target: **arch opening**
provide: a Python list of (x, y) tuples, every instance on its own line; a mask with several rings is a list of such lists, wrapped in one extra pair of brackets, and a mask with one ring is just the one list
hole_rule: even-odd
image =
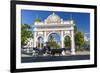
[(41, 36), (40, 35), (37, 39), (37, 48), (42, 49), (43, 47), (43, 42), (44, 44), (43, 40), (43, 37)]
[(64, 37), (64, 48), (67, 48), (65, 49), (71, 51), (71, 37), (67, 35)]
[(51, 46), (49, 47), (54, 49), (61, 48), (61, 38), (59, 34), (57, 33), (50, 33), (48, 36), (48, 45)]

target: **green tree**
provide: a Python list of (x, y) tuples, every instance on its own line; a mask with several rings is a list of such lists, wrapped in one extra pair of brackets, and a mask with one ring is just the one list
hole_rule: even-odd
[(35, 22), (41, 22), (41, 19), (37, 18), (36, 17)]
[(77, 32), (75, 35), (75, 44), (78, 50), (79, 49), (81, 48), (81, 47), (84, 43), (84, 34), (81, 32)]
[(78, 31), (76, 24), (74, 27), (74, 33), (76, 34)]
[(65, 48), (70, 48), (71, 42), (71, 40), (69, 36), (65, 36), (64, 42)]
[(48, 42), (48, 43), (50, 47), (56, 49), (56, 48), (60, 48), (60, 45), (55, 41), (53, 36), (51, 34)]
[(26, 44), (27, 44), (27, 39), (32, 37), (32, 35), (31, 26), (30, 26), (27, 24), (21, 24), (21, 44), (22, 46)]

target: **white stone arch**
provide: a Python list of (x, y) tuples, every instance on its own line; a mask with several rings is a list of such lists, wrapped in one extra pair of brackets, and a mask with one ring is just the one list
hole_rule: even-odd
[[(50, 15), (50, 17), (49, 15), (47, 19), (45, 19), (45, 22), (35, 22), (34, 25), (35, 25), (34, 30), (34, 36), (33, 34), (34, 38), (34, 47), (36, 47), (37, 33), (38, 32), (42, 32), (43, 30), (43, 35), (44, 43), (47, 42), (48, 38), (50, 34), (55, 33), (59, 35), (60, 35), (61, 43), (61, 47), (64, 48), (64, 42), (63, 44), (64, 37), (67, 35), (69, 35), (64, 31), (68, 31), (70, 32), (70, 33), (69, 37), (70, 35), (71, 41), (71, 53), (74, 54), (75, 54), (75, 48), (74, 33), (74, 27), (73, 26), (75, 25), (73, 21), (74, 20), (63, 20), (63, 18), (58, 18), (60, 17), (56, 14), (54, 13)], [(49, 34), (47, 34), (48, 30), (50, 32)], [(56, 26), (56, 30), (55, 28)], [(65, 36), (65, 34), (65, 32), (66, 34)], [(53, 31), (51, 32), (50, 31)]]

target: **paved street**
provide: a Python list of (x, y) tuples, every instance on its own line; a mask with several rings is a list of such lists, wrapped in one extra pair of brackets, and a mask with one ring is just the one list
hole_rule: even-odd
[(22, 63), (28, 63), (31, 62), (29, 63), (34, 62), (42, 62), (55, 61), (66, 61), (79, 60), (86, 60), (90, 59), (90, 55), (71, 55), (69, 56), (46, 56), (32, 57), (22, 57), (21, 60)]

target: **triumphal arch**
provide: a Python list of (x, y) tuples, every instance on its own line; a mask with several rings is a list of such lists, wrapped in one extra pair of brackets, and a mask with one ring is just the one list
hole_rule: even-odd
[[(73, 20), (64, 20), (57, 15), (57, 14), (53, 12), (53, 13), (48, 16), (47, 19), (43, 20), (45, 21), (39, 21), (41, 22), (35, 21), (34, 23), (34, 27), (33, 31), (34, 37), (34, 45), (32, 46), (36, 47), (38, 42), (41, 42), (37, 40), (41, 37), (43, 40), (42, 42), (46, 43), (47, 41), (48, 43), (48, 38), (50, 34), (55, 33), (59, 34), (61, 38), (60, 40), (61, 40), (60, 44), (62, 49), (63, 47), (64, 49), (64, 38), (65, 36), (69, 36), (71, 39), (71, 54), (75, 54), (75, 48), (74, 33), (74, 25), (75, 25)], [(41, 44), (40, 47), (41, 49)]]

